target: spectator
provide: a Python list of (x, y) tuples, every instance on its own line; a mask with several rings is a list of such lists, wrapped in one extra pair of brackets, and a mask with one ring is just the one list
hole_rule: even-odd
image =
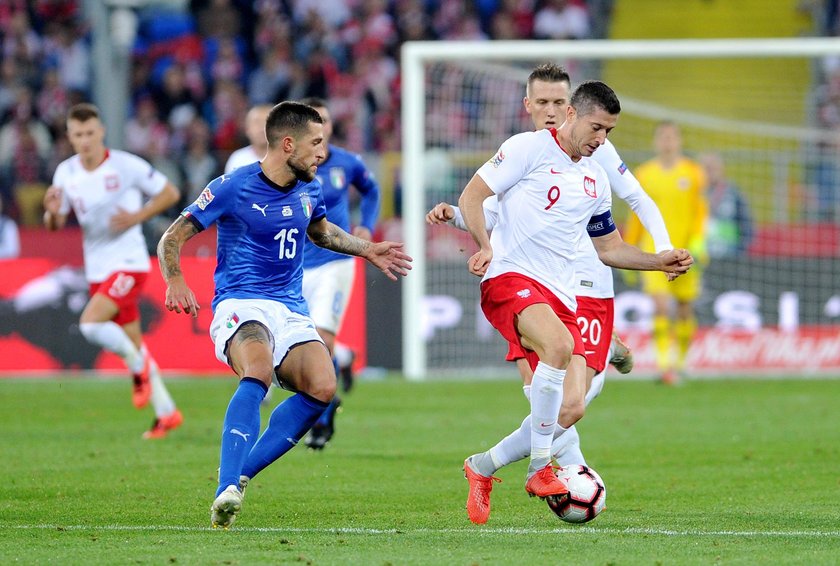
[(510, 40), (523, 39), (518, 34), (518, 29), (515, 21), (510, 13), (503, 11), (499, 11), (492, 17), (490, 35), (494, 40)]
[(536, 14), (534, 22), (534, 34), (537, 38), (552, 39), (580, 39), (587, 38), (590, 33), (589, 15), (585, 6), (575, 0), (546, 0)]
[(66, 114), (70, 107), (70, 94), (61, 83), (58, 69), (51, 67), (44, 70), (41, 87), (36, 97), (36, 104), (37, 114), (49, 128), (54, 140), (62, 134), (65, 127), (64, 123)]
[(431, 27), (429, 15), (424, 11), (421, 3), (410, 0), (404, 0), (405, 8), (398, 8), (398, 14), (397, 27), (399, 42), (429, 40), (434, 38), (433, 32)]
[(187, 151), (181, 163), (181, 168), (184, 173), (184, 196), (181, 204), (185, 205), (195, 201), (204, 188), (218, 173), (218, 163), (211, 153), (211, 144), (212, 136), (208, 124), (202, 118), (197, 118), (189, 125), (187, 139)]
[(68, 90), (80, 92), (86, 95), (90, 92), (91, 76), (91, 58), (90, 51), (85, 41), (81, 30), (71, 24), (51, 26), (45, 44), (45, 58), (48, 63), (58, 69), (61, 85)]
[(199, 114), (200, 101), (188, 87), (184, 66), (178, 63), (171, 63), (164, 72), (162, 83), (153, 89), (152, 95), (158, 110), (159, 119), (168, 124), (173, 117), (181, 117), (188, 113), (190, 119)]
[(247, 98), (242, 90), (237, 84), (228, 81), (224, 81), (217, 84), (212, 100), (212, 127), (214, 132), (213, 145), (219, 150), (231, 152), (241, 146), (240, 129), (248, 109)]
[[(149, 96), (142, 96), (137, 102), (134, 115), (127, 122), (125, 127), (126, 149), (130, 152), (138, 155), (149, 161), (152, 156), (165, 152), (169, 145), (169, 130), (166, 124), (160, 121), (158, 117), (158, 110), (153, 99)], [(155, 148), (156, 144), (159, 148)]]
[(236, 42), (231, 38), (221, 38), (218, 43), (218, 50), (215, 59), (212, 63), (210, 70), (210, 74), (213, 81), (225, 80), (244, 84), (245, 65), (237, 49)]
[(248, 96), (250, 103), (254, 105), (277, 102), (276, 94), (287, 87), (292, 80), (293, 68), (296, 64), (292, 61), (290, 45), (284, 43), (272, 47), (263, 54), (259, 66), (252, 72), (248, 81)]
[(4, 198), (18, 207), (14, 212), (24, 223), (40, 223), (40, 202), (46, 189), (44, 167), (52, 148), (52, 139), (48, 128), (33, 115), (32, 94), (28, 88), (20, 87), (17, 92), (17, 101), (11, 120), (0, 129), (0, 174)]
[(311, 12), (315, 12), (326, 24), (329, 28), (338, 29), (350, 18), (351, 14), (349, 7), (349, 3), (345, 0), (297, 0), (294, 4), (293, 13), (294, 19), (296, 23), (301, 24), (306, 21), (310, 16)]
[(723, 158), (719, 153), (711, 152), (701, 156), (699, 160), (705, 170), (708, 183), (709, 223), (707, 227), (707, 248), (710, 258), (734, 257), (745, 254), (753, 236), (753, 226), (748, 204), (739, 188), (727, 178)]
[(501, 11), (510, 15), (516, 25), (517, 35), (519, 38), (528, 39), (533, 37), (534, 17), (536, 10), (536, 0), (503, 0)]
[(20, 254), (20, 242), (18, 226), (13, 219), (3, 214), (3, 200), (0, 198), (0, 260), (17, 258)]
[(0, 122), (11, 110), (15, 104), (18, 88), (25, 85), (21, 80), (18, 71), (17, 65), (13, 59), (9, 58), (3, 58), (0, 61)]
[(15, 62), (19, 79), (26, 84), (33, 86), (39, 82), (39, 66), (43, 48), (43, 41), (33, 28), (28, 13), (24, 10), (19, 10), (12, 15), (5, 30), (0, 30), (5, 32), (2, 36), (2, 55), (4, 59), (10, 59)]
[(294, 59), (300, 61), (307, 61), (316, 50), (324, 50), (335, 60), (339, 68), (346, 69), (348, 62), (347, 46), (358, 42), (361, 35), (353, 20), (345, 27), (340, 37), (337, 29), (330, 28), (317, 12), (311, 11), (306, 20), (300, 27), (294, 42)]
[(199, 34), (207, 38), (233, 38), (240, 34), (242, 27), (242, 14), (232, 0), (199, 0), (193, 2), (192, 8), (198, 27)]

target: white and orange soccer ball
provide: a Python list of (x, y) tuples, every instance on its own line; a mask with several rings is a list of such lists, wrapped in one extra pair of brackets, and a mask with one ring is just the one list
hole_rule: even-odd
[(604, 482), (595, 470), (586, 466), (578, 465), (570, 465), (556, 469), (556, 474), (561, 481), (568, 486), (569, 495), (546, 497), (549, 508), (562, 520), (571, 523), (584, 523), (592, 520), (605, 508), (606, 496), (606, 490)]

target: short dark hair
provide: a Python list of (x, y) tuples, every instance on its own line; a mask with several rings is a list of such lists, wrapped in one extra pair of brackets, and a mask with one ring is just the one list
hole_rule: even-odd
[(570, 104), (580, 116), (587, 115), (600, 108), (612, 115), (616, 115), (620, 113), (621, 109), (620, 103), (618, 98), (614, 91), (607, 85), (600, 81), (586, 81), (577, 87), (571, 97)]
[(84, 122), (91, 119), (99, 119), (100, 115), (99, 110), (96, 106), (90, 103), (80, 103), (71, 107), (68, 112), (67, 119), (70, 120), (76, 120), (80, 122)]
[(529, 88), (534, 82), (538, 80), (546, 82), (566, 82), (571, 84), (571, 80), (569, 75), (563, 67), (550, 62), (546, 62), (539, 65), (533, 69), (528, 78), (527, 85)]
[(320, 114), (312, 107), (302, 103), (290, 101), (284, 101), (274, 106), (269, 113), (266, 123), (266, 135), (269, 146), (274, 147), (284, 136), (289, 135), (296, 137), (300, 135), (307, 129), (310, 122), (324, 124)]
[(327, 108), (327, 103), (325, 99), (319, 97), (313, 96), (312, 96), (301, 99), (299, 102), (315, 108)]

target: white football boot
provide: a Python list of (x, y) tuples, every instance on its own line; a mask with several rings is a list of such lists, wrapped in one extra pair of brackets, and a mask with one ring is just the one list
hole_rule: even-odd
[(237, 515), (241, 510), (243, 499), (243, 495), (237, 486), (230, 485), (215, 499), (211, 507), (211, 525), (214, 529), (220, 527), (226, 530), (232, 526), (235, 521)]

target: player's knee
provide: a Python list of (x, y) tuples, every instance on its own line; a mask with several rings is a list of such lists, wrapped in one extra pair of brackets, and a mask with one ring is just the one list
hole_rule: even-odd
[(306, 387), (303, 392), (323, 402), (330, 402), (336, 394), (337, 388), (337, 382), (334, 376), (323, 375), (310, 379), (306, 380)]
[(269, 387), (272, 383), (274, 371), (270, 360), (253, 359), (251, 360), (246, 360), (239, 365), (239, 371), (240, 377), (250, 377), (261, 381)]
[(545, 348), (545, 356), (541, 356), (541, 360), (553, 367), (560, 368), (566, 368), (571, 360), (573, 345), (564, 340), (557, 340)]

